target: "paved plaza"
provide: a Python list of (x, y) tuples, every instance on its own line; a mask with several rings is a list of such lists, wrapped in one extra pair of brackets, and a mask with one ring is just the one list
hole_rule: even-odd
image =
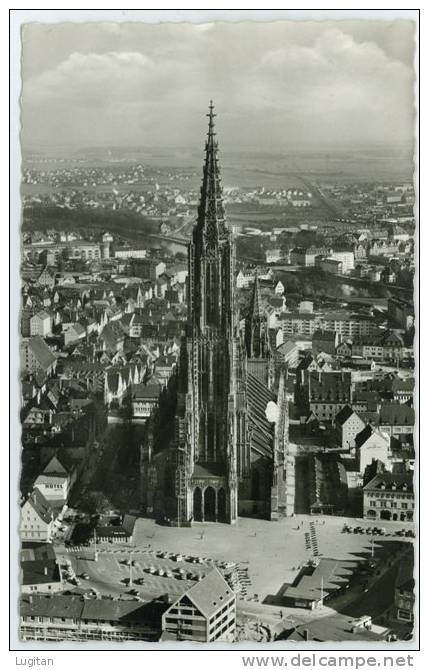
[[(299, 568), (307, 561), (315, 556), (350, 560), (370, 555), (374, 542), (374, 551), (390, 538), (375, 537), (364, 534), (342, 533), (345, 518), (339, 517), (316, 518), (307, 516), (298, 516), (276, 522), (243, 518), (234, 526), (224, 524), (196, 523), (191, 528), (180, 528), (160, 526), (150, 519), (138, 519), (134, 530), (135, 564), (133, 577), (139, 578), (144, 576), (145, 589), (154, 593), (181, 592), (192, 580), (153, 575), (147, 571), (152, 567), (176, 571), (181, 568), (187, 573), (203, 572), (210, 568), (210, 563), (197, 564), (186, 561), (179, 563), (168, 557), (160, 558), (159, 551), (219, 561), (231, 561), (246, 568), (248, 576), (247, 596), (252, 597), (257, 594), (259, 602), (278, 592), (282, 585), (293, 581)], [(99, 552), (97, 564), (92, 559), (82, 562), (81, 572), (97, 573), (97, 579), (111, 585), (120, 592), (124, 589), (123, 579), (129, 576), (129, 568), (123, 562), (130, 552), (130, 548), (106, 546), (107, 552)], [(397, 528), (393, 523), (388, 530), (393, 534)], [(360, 525), (371, 525), (360, 520)]]
[[(135, 530), (135, 542), (138, 547), (150, 544), (151, 548), (216, 559), (222, 561), (232, 561), (247, 565), (253, 593), (258, 595), (259, 601), (277, 592), (282, 584), (293, 581), (296, 576), (298, 568), (314, 556), (317, 550), (319, 556), (342, 559), (351, 559), (365, 555), (369, 556), (372, 550), (372, 536), (341, 532), (346, 520), (342, 517), (331, 517), (317, 518), (306, 516), (298, 516), (274, 522), (245, 518), (240, 518), (236, 526), (217, 524), (195, 524), (190, 528), (171, 528), (156, 525), (153, 521), (139, 518)], [(385, 541), (377, 535), (374, 543), (375, 547)], [(358, 520), (361, 526), (374, 525)], [(393, 523), (390, 532), (394, 533), (397, 528)]]

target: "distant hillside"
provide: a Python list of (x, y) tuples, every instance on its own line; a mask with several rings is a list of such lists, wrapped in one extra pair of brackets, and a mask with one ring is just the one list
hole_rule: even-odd
[(153, 234), (158, 232), (159, 221), (130, 212), (123, 210), (116, 211), (100, 209), (68, 209), (52, 206), (33, 206), (24, 209), (22, 227), (23, 232), (30, 232), (36, 230), (57, 229), (55, 230), (84, 229), (88, 234), (93, 230), (107, 229), (111, 232), (120, 235), (126, 234), (130, 235)]

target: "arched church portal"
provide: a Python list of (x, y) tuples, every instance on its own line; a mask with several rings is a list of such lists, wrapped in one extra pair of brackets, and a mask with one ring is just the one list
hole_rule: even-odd
[(193, 498), (193, 517), (195, 521), (203, 521), (202, 512), (202, 492), (200, 488), (196, 487), (194, 491)]
[(205, 521), (216, 521), (216, 493), (213, 487), (210, 486), (205, 489), (204, 496), (204, 517)]

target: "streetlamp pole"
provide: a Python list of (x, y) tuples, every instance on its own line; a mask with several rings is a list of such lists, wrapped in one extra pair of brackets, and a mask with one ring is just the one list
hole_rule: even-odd
[(180, 491), (179, 494), (177, 501), (178, 514), (177, 525), (179, 529), (180, 527), (180, 515), (181, 509), (180, 502), (181, 500), (180, 495)]
[(96, 528), (94, 528), (94, 561), (97, 562), (98, 560), (97, 543)]

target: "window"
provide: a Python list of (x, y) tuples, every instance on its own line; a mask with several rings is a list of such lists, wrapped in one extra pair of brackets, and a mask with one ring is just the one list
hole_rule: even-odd
[(406, 503), (401, 503), (401, 508), (404, 509), (408, 509), (408, 504)]

